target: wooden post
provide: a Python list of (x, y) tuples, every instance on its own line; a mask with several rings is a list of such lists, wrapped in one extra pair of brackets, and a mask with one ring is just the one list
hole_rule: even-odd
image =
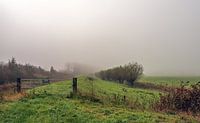
[(17, 92), (20, 93), (21, 91), (21, 78), (17, 78)]
[(73, 93), (76, 94), (77, 92), (77, 78), (73, 78)]
[(123, 98), (124, 102), (126, 102), (126, 98), (125, 94)]

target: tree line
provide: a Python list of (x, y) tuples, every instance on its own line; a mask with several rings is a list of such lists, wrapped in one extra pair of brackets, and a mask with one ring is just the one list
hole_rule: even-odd
[(143, 74), (143, 66), (137, 63), (138, 62), (132, 62), (134, 63), (125, 64), (127, 65), (120, 66), (105, 70), (99, 71), (101, 72), (96, 73), (96, 76), (99, 77), (104, 80), (116, 81), (120, 83), (128, 82), (128, 84), (133, 85), (136, 80)]
[(46, 78), (57, 78), (62, 79), (66, 77), (66, 74), (56, 71), (52, 66), (49, 71), (44, 69), (39, 66), (39, 67), (28, 64), (22, 65), (17, 63), (15, 58), (12, 58), (6, 63), (1, 62), (0, 65), (0, 84), (7, 82), (13, 82), (17, 80), (15, 79), (19, 77), (29, 79)]

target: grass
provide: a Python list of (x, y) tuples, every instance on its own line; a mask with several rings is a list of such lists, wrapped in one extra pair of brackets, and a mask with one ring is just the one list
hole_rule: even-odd
[(184, 76), (180, 77), (182, 76), (177, 77), (179, 76), (175, 77), (174, 75), (174, 77), (170, 76), (172, 77), (168, 76), (169, 77), (165, 76), (144, 76), (138, 81), (143, 82), (151, 83), (155, 84), (167, 86), (171, 86), (176, 87), (181, 85), (181, 81), (185, 82), (183, 83), (188, 83), (185, 85), (189, 86), (193, 84), (195, 84), (200, 81), (200, 76), (196, 76), (192, 77), (193, 76), (188, 77)]
[[(173, 114), (161, 113), (162, 112), (156, 113), (150, 109), (150, 105), (159, 98), (159, 92), (155, 91), (138, 89), (134, 88), (130, 88), (125, 85), (123, 85), (97, 79), (93, 84), (94, 90), (95, 95), (100, 96), (112, 96), (113, 94), (122, 95), (126, 93), (128, 97), (132, 100), (136, 100), (140, 103), (146, 107), (141, 109), (139, 108), (130, 109), (124, 105), (115, 105), (106, 100), (106, 103), (102, 103), (94, 102), (80, 98), (67, 98), (71, 91), (71, 81), (65, 81), (44, 86), (39, 87), (28, 91), (28, 96), (21, 99), (17, 101), (4, 102), (0, 103), (0, 122), (3, 123), (64, 123), (62, 122), (71, 123), (96, 123), (100, 122), (111, 123), (124, 123), (128, 122), (143, 123), (169, 122), (171, 123), (180, 122), (196, 122), (195, 120), (189, 117), (184, 117), (177, 115)], [(91, 92), (92, 88), (89, 84), (90, 83), (86, 77), (80, 77), (78, 80), (78, 85), (79, 89), (83, 92)]]
[[(105, 97), (110, 98), (117, 96), (122, 99), (124, 95), (126, 98), (134, 102), (138, 101), (137, 102), (137, 107), (141, 109), (149, 109), (151, 104), (158, 100), (159, 100), (159, 96), (160, 92), (156, 91), (139, 89), (135, 88), (134, 89), (127, 86), (123, 84), (117, 84), (113, 82), (103, 81), (105, 80), (96, 79), (98, 80), (93, 81), (94, 87), (94, 92), (96, 95), (101, 97), (101, 96)], [(85, 92), (91, 92), (92, 90), (90, 84), (91, 86), (91, 82), (89, 82), (86, 78), (82, 77), (83, 78), (79, 78), (79, 89), (83, 90)]]

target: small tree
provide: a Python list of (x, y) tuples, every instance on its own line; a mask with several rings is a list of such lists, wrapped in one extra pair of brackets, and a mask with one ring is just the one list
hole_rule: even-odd
[(125, 76), (127, 77), (125, 77), (128, 82), (132, 85), (133, 85), (136, 80), (143, 74), (143, 66), (138, 64), (139, 63), (129, 63), (127, 66), (126, 64), (124, 68), (126, 72)]
[(51, 66), (50, 70), (50, 74), (51, 72), (52, 74), (56, 72), (56, 71), (53, 66)]
[(13, 56), (11, 60), (9, 60), (8, 65), (8, 72), (9, 80), (11, 81), (15, 81), (17, 77), (18, 77), (22, 74), (21, 73), (19, 69), (18, 65), (15, 58)]

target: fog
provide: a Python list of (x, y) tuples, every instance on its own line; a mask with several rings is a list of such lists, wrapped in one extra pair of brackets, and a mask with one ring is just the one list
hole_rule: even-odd
[(13, 56), (21, 63), (29, 63), (42, 66), (48, 70), (52, 65), (58, 69), (62, 69), (67, 62), (81, 63), (93, 66), (99, 69), (103, 69), (114, 66), (129, 63), (127, 62), (136, 61), (144, 66), (144, 73), (148, 75), (200, 75), (200, 1), (198, 0), (0, 0), (0, 61), (6, 61)]

